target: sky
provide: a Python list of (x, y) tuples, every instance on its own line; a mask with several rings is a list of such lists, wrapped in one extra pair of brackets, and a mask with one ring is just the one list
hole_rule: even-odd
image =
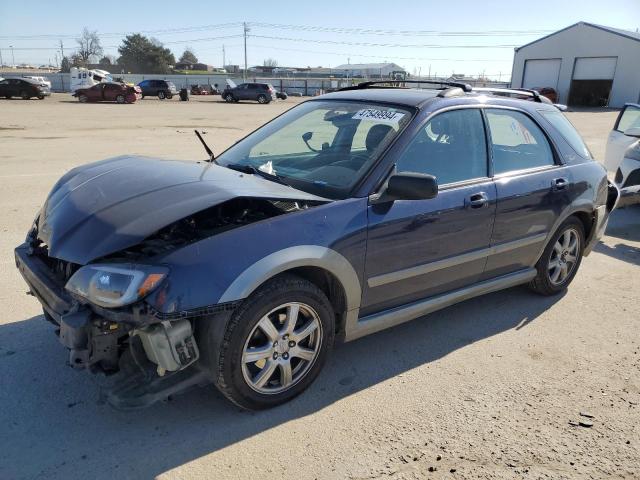
[(17, 4), (10, 0), (0, 0), (0, 53), (5, 64), (19, 64), (55, 64), (60, 55), (60, 39), (68, 56), (76, 47), (75, 39), (84, 27), (98, 32), (106, 54), (118, 56), (117, 48), (125, 34), (141, 32), (160, 41), (178, 57), (188, 46), (202, 63), (222, 66), (224, 44), (226, 64), (244, 64), (242, 21), (248, 24), (247, 65), (262, 65), (266, 58), (275, 59), (280, 66), (294, 67), (314, 66), (333, 67), (347, 63), (395, 62), (412, 74), (449, 76), (453, 73), (473, 76), (483, 73), (491, 78), (509, 80), (515, 46), (520, 46), (561, 28), (582, 21), (635, 31), (640, 27), (640, 0), (575, 0), (481, 1), (457, 0), (453, 1), (407, 0), (403, 2), (335, 0), (283, 2), (246, 0), (242, 2), (189, 2), (136, 0), (132, 2), (53, 1), (31, 0)]

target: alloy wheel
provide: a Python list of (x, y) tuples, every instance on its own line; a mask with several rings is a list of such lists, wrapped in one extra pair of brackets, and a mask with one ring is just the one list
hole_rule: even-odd
[(571, 274), (576, 266), (580, 249), (580, 237), (577, 231), (573, 228), (569, 228), (563, 232), (557, 240), (551, 252), (548, 267), (549, 278), (552, 284), (559, 285), (563, 283)]
[(249, 334), (242, 353), (242, 372), (245, 381), (250, 388), (261, 394), (276, 394), (287, 390), (304, 378), (313, 365), (321, 349), (322, 335), (322, 326), (319, 315), (307, 304), (291, 302), (276, 307), (262, 317)]

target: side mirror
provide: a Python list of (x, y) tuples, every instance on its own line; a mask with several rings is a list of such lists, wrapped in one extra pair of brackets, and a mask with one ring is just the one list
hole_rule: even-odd
[(629, 128), (624, 131), (624, 135), (634, 137), (640, 137), (640, 127), (632, 127), (630, 128)]
[(312, 135), (313, 137), (313, 132), (306, 132), (302, 135), (302, 139), (306, 142), (305, 143), (312, 139)]
[(438, 186), (436, 178), (431, 175), (416, 173), (405, 172), (392, 175), (389, 179), (386, 188), (377, 198), (373, 199), (373, 203), (382, 203), (397, 200), (420, 200), (431, 199), (437, 196), (438, 192)]

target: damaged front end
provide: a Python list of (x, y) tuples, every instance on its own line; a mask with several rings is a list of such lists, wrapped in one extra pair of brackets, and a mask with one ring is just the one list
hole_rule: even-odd
[(171, 266), (162, 263), (162, 256), (185, 246), (226, 231), (288, 213), (304, 210), (321, 202), (238, 197), (208, 208), (171, 223), (133, 245), (82, 265), (50, 256), (49, 247), (39, 235), (37, 220), (23, 245), (15, 249), (16, 264), (29, 286), (30, 291), (42, 304), (46, 318), (58, 327), (59, 340), (69, 351), (69, 366), (103, 374), (102, 393), (108, 402), (117, 408), (137, 408), (146, 406), (194, 385), (210, 383), (212, 377), (205, 362), (201, 361), (201, 346), (198, 340), (199, 319), (216, 315), (229, 315), (234, 305), (223, 305), (164, 315), (157, 310), (158, 295), (151, 299), (151, 295), (170, 282)]

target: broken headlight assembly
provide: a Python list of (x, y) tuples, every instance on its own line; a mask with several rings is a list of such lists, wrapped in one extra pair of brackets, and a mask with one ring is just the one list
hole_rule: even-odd
[(111, 308), (120, 307), (134, 303), (143, 298), (159, 286), (169, 273), (168, 268), (155, 266), (141, 265), (111, 264), (96, 264), (82, 267), (70, 278), (65, 287), (70, 292), (86, 299), (90, 302), (105, 308)]

